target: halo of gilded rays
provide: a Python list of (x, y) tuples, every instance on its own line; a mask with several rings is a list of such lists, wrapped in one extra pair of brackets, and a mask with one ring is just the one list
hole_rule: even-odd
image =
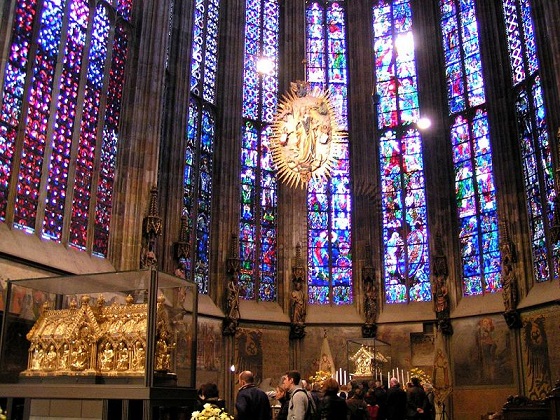
[[(341, 145), (347, 136), (347, 132), (341, 129), (337, 121), (337, 116), (328, 90), (317, 88), (310, 89), (302, 83), (293, 83), (291, 89), (283, 95), (279, 103), (272, 125), (273, 132), (270, 141), (270, 149), (274, 163), (277, 168), (279, 180), (286, 183), (291, 187), (298, 187), (305, 188), (311, 179), (324, 180), (330, 178), (332, 170), (337, 163)], [(302, 156), (301, 138), (298, 134), (297, 128), (305, 125), (304, 116), (300, 113), (305, 109), (319, 110), (315, 115), (320, 117), (322, 138), (314, 145), (311, 155), (306, 157)]]

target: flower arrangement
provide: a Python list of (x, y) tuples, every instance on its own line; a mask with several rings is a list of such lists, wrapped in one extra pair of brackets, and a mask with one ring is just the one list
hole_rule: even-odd
[(332, 377), (332, 376), (331, 372), (323, 371), (317, 371), (315, 374), (309, 377), (309, 381), (313, 383), (318, 382), (322, 382), (327, 379)]
[(420, 380), (421, 384), (428, 383), (432, 384), (432, 380), (431, 376), (421, 369), (419, 368), (412, 368), (410, 371), (411, 377), (418, 377)]
[(230, 415), (224, 410), (209, 403), (205, 403), (201, 411), (196, 411), (192, 413), (191, 420), (232, 420), (235, 418)]

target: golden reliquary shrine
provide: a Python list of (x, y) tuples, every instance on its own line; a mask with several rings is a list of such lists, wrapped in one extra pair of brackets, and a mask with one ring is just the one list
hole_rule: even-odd
[[(83, 295), (79, 306), (73, 301), (68, 309), (49, 309), (47, 302), (41, 315), (27, 335), (31, 345), (28, 351), (28, 365), (22, 376), (98, 375), (113, 376), (144, 376), (147, 339), (147, 320), (148, 310), (147, 303), (134, 304), (132, 295), (127, 296), (125, 304), (113, 303), (107, 306), (102, 295), (92, 304), (89, 296)], [(154, 368), (159, 372), (169, 372), (174, 346), (172, 341), (167, 312), (163, 304), (165, 297), (158, 297), (157, 337)]]
[[(14, 309), (5, 321), (6, 336), (25, 337), (26, 357), (16, 358), (10, 348), (14, 340), (5, 340), (2, 345), (3, 373), (20, 383), (133, 383), (141, 384), (150, 382), (149, 378), (153, 375), (154, 384), (169, 386), (193, 386), (192, 354), (194, 348), (196, 305), (196, 285), (170, 275), (145, 270), (141, 271), (44, 279), (32, 279), (10, 282), (10, 303)], [(18, 296), (30, 296), (41, 305), (31, 311), (18, 311), (13, 303), (19, 300)]]

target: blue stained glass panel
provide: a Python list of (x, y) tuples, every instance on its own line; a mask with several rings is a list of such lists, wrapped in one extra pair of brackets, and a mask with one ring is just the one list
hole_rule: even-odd
[(415, 61), (412, 12), (409, 1), (403, 0), (398, 2), (380, 1), (373, 8), (374, 51), (376, 67), (376, 91), (379, 96), (377, 125), (381, 136), (379, 142), (379, 160), (381, 176), (381, 198), (384, 250), (383, 277), (386, 303), (400, 303), (431, 300), (431, 290), (429, 278), (429, 258), (425, 191), (423, 171), (422, 140), (419, 132), (409, 127), (418, 121), (420, 115)]

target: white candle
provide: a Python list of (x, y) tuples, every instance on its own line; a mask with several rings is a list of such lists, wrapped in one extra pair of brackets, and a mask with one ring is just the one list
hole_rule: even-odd
[[(397, 380), (399, 380), (400, 382), (399, 370), (398, 366), (396, 369), (396, 376)], [(402, 381), (401, 382), (402, 384)]]

